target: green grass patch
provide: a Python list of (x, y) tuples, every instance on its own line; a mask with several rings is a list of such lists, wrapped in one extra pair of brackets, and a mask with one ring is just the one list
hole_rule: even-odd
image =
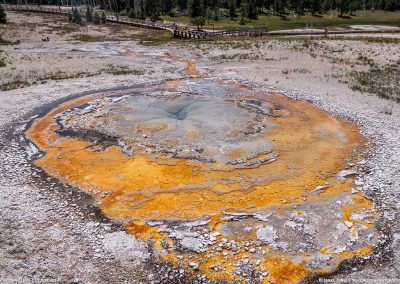
[(0, 58), (0, 68), (3, 67), (5, 67), (7, 65), (4, 58)]
[(379, 37), (375, 37), (369, 36), (371, 37), (365, 36), (361, 37), (347, 36), (335, 36), (323, 37), (318, 36), (314, 37), (303, 37), (301, 38), (306, 38), (312, 40), (318, 41), (319, 40), (325, 40), (323, 41), (330, 40), (351, 41), (358, 41), (372, 43), (383, 43), (385, 44), (400, 43), (400, 38)]
[(51, 25), (47, 25), (45, 31), (49, 33), (55, 32), (59, 34), (66, 34), (74, 32), (76, 32), (79, 30), (79, 26), (71, 24), (65, 24), (57, 23), (59, 24)]
[(246, 60), (260, 60), (261, 58), (262, 57), (258, 54), (250, 53), (237, 53), (235, 54), (228, 55), (224, 54), (218, 56), (212, 57), (210, 58), (213, 60), (220, 60), (224, 61), (239, 60), (237, 61)]
[[(134, 27), (130, 27), (121, 25), (114, 24), (109, 26), (113, 29), (110, 35), (98, 36), (94, 36), (86, 34), (80, 34), (75, 36), (74, 38), (79, 41), (84, 42), (93, 42), (116, 41), (135, 40), (139, 41), (142, 45), (156, 45), (166, 43), (170, 41), (173, 37), (172, 33), (168, 31), (163, 30), (149, 29), (143, 29)], [(139, 32), (130, 34), (129, 33), (125, 34), (123, 29), (135, 29)]]
[(0, 89), (1, 91), (5, 91), (15, 89), (29, 86), (30, 84), (29, 82), (21, 80), (17, 79), (19, 80), (16, 80), (0, 85)]
[(110, 40), (108, 37), (104, 36), (93, 36), (85, 34), (80, 34), (76, 36), (73, 37), (77, 40), (83, 42), (100, 42)]
[(173, 36), (171, 32), (164, 30), (150, 30), (146, 29), (148, 30), (144, 30), (144, 32), (131, 39), (134, 39), (139, 40), (140, 43), (144, 45), (149, 46), (158, 45), (166, 43), (172, 40)]
[(354, 71), (349, 74), (353, 77), (354, 81), (351, 87), (355, 91), (366, 92), (370, 93), (375, 94), (382, 98), (397, 101), (395, 102), (400, 103), (400, 68), (399, 64), (393, 64), (380, 67), (374, 65), (367, 71), (362, 71), (360, 72)]
[[(400, 26), (400, 12), (388, 12), (379, 10), (374, 12), (370, 11), (362, 11), (354, 12), (354, 15), (343, 17), (339, 17), (337, 11), (331, 11), (326, 14), (315, 16), (311, 15), (297, 16), (290, 15), (290, 16), (283, 17), (271, 15), (260, 15), (257, 20), (247, 20), (245, 27), (255, 28), (260, 27), (267, 27), (269, 31), (289, 29), (303, 28), (307, 27), (312, 28), (337, 27), (347, 27), (351, 25), (367, 24), (382, 25)], [(244, 26), (239, 25), (239, 19), (231, 20), (226, 17), (221, 17), (219, 22), (211, 20), (205, 25), (204, 29), (212, 30), (213, 29), (227, 29), (240, 28)], [(178, 23), (182, 23), (190, 25), (190, 18), (186, 16), (173, 17), (167, 16), (161, 17), (165, 20)]]
[(144, 75), (145, 72), (143, 70), (133, 69), (129, 69), (128, 67), (122, 66), (117, 66), (111, 65), (107, 67), (109, 68), (108, 69), (104, 69), (103, 71), (108, 74), (111, 74), (116, 76), (121, 75), (138, 75), (136, 76)]
[(94, 72), (86, 72), (68, 73), (62, 72), (50, 73), (42, 76), (38, 76), (34, 79), (28, 80), (23, 79), (20, 75), (13, 79), (15, 80), (0, 85), (0, 90), (4, 91), (36, 85), (42, 83), (46, 83), (47, 80), (51, 80), (58, 81), (70, 79), (83, 78), (95, 76), (103, 74), (110, 74), (115, 76), (124, 75), (131, 75), (140, 76), (145, 74), (144, 70), (136, 69), (131, 69), (127, 66), (123, 66), (107, 65), (106, 67)]
[(3, 39), (0, 37), (0, 45), (9, 45), (16, 44), (18, 43), (14, 42)]

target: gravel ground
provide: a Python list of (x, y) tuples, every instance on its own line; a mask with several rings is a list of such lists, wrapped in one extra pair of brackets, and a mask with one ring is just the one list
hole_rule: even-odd
[[(374, 200), (376, 207), (382, 212), (382, 226), (388, 228), (391, 233), (386, 237), (390, 240), (375, 262), (371, 262), (361, 270), (350, 273), (335, 275), (334, 279), (344, 278), (350, 281), (362, 279), (383, 279), (381, 283), (387, 283), (388, 279), (399, 282), (400, 268), (400, 224), (399, 220), (400, 202), (400, 105), (388, 100), (384, 100), (370, 94), (353, 91), (348, 84), (348, 72), (358, 68), (366, 68), (362, 65), (357, 65), (357, 59), (360, 53), (381, 65), (399, 62), (400, 46), (395, 43), (372, 43), (365, 41), (360, 41), (358, 36), (352, 40), (341, 41), (337, 40), (313, 41), (309, 44), (315, 48), (302, 48), (304, 40), (298, 39), (279, 41), (261, 41), (257, 44), (232, 44), (228, 49), (224, 42), (215, 48), (199, 47), (196, 53), (204, 62), (209, 62), (211, 72), (215, 77), (223, 74), (226, 79), (239, 79), (264, 88), (267, 92), (274, 91), (281, 92), (292, 98), (307, 100), (333, 115), (358, 123), (361, 132), (374, 145), (363, 166), (367, 173), (361, 180), (365, 194)], [(238, 58), (237, 54), (260, 54), (259, 58)], [(232, 55), (237, 58), (224, 60)], [(387, 109), (391, 109), (391, 114), (386, 114)]]
[[(73, 189), (59, 191), (60, 184), (53, 180), (47, 180), (45, 186), (33, 181), (32, 173), (36, 170), (27, 162), (27, 153), (18, 134), (32, 110), (53, 102), (84, 91), (176, 78), (180, 75), (168, 63), (158, 64), (135, 56), (128, 65), (144, 70), (144, 75), (134, 74), (118, 76), (99, 74), (91, 77), (62, 80), (45, 80), (42, 84), (0, 92), (0, 261), (0, 279), (12, 283), (32, 282), (36, 279), (53, 283), (184, 283), (183, 276), (170, 268), (154, 264), (147, 249), (130, 236), (120, 231), (118, 225), (112, 224), (93, 207), (91, 199)], [(353, 121), (360, 125), (361, 132), (373, 142), (373, 150), (361, 166), (368, 172), (360, 181), (367, 196), (371, 197), (382, 214), (382, 226), (390, 230), (388, 246), (379, 251), (382, 255), (361, 269), (345, 274), (340, 273), (332, 278), (360, 279), (365, 278), (383, 279), (396, 278), (400, 273), (400, 225), (399, 220), (400, 206), (400, 105), (374, 96), (351, 91), (346, 74), (354, 68), (365, 69), (365, 65), (355, 63), (360, 52), (375, 60), (379, 64), (397, 63), (399, 59), (400, 47), (394, 43), (372, 43), (355, 41), (327, 41), (323, 48), (314, 46), (312, 50), (292, 47), (302, 46), (303, 41), (278, 41), (268, 41), (266, 45), (227, 48), (216, 44), (213, 50), (180, 46), (180, 51), (198, 56), (202, 66), (210, 71), (212, 76), (243, 80), (263, 87), (266, 91), (279, 90), (291, 97), (308, 100), (330, 113)], [(22, 57), (29, 57), (32, 61), (28, 67), (34, 69), (37, 65), (39, 74), (47, 74), (69, 68), (70, 54), (68, 50), (59, 55), (54, 68), (50, 63), (41, 65), (34, 63), (49, 60), (45, 54), (39, 56), (35, 53), (27, 54), (35, 48), (44, 48), (47, 52), (65, 43), (61, 40), (45, 45), (39, 42), (24, 42), (15, 50), (13, 46), (2, 48), (9, 58), (16, 58), (16, 63), (10, 63), (6, 72), (12, 72)], [(89, 58), (78, 54), (83, 68), (92, 70), (104, 60)], [(225, 61), (220, 55), (233, 55), (238, 53), (260, 54), (258, 58), (232, 58)], [(127, 64), (124, 56), (107, 57), (107, 64), (123, 65)], [(77, 48), (97, 47), (97, 44), (76, 43)], [(160, 48), (150, 48), (154, 53), (160, 52)], [(392, 111), (391, 115), (384, 113), (389, 107)], [(133, 256), (130, 252), (133, 247), (136, 252)], [(169, 47), (176, 52), (176, 47)]]
[[(162, 279), (156, 276), (161, 274), (168, 279), (171, 269), (167, 267), (158, 267), (154, 264), (148, 266), (142, 262), (151, 262), (148, 249), (107, 219), (93, 206), (93, 200), (74, 189), (66, 192), (64, 186), (55, 180), (47, 179), (42, 185), (34, 180), (40, 180), (36, 170), (27, 161), (27, 152), (20, 138), (26, 123), (25, 119), (41, 107), (77, 94), (91, 90), (110, 89), (120, 86), (154, 82), (168, 78), (175, 78), (181, 75), (170, 73), (169, 66), (160, 64), (159, 69), (146, 75), (125, 75), (119, 76), (103, 75), (86, 78), (53, 81), (43, 84), (10, 91), (2, 91), (0, 97), (0, 251), (0, 280), (9, 283), (18, 283), (39, 281), (53, 283), (139, 283), (148, 282), (152, 277)], [(123, 63), (126, 57), (114, 57), (113, 62)], [(135, 66), (146, 67), (138, 60)]]

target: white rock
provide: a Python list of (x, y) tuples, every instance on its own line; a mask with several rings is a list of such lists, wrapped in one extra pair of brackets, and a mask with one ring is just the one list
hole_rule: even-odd
[(347, 177), (353, 176), (357, 174), (357, 171), (353, 170), (343, 170), (339, 172), (338, 175), (341, 180), (343, 180)]
[(179, 241), (179, 243), (182, 247), (183, 248), (190, 251), (198, 252), (202, 252), (206, 250), (205, 246), (201, 239), (200, 238), (190, 237), (184, 237), (183, 239)]
[(349, 228), (351, 228), (353, 225), (353, 223), (348, 221), (344, 221), (345, 225)]
[(196, 262), (191, 262), (189, 263), (189, 267), (190, 267), (195, 270), (196, 270), (200, 267), (199, 266)]
[(257, 239), (266, 243), (270, 244), (276, 241), (278, 238), (276, 231), (273, 227), (268, 225), (268, 226), (258, 229), (256, 233)]
[(141, 262), (150, 258), (150, 254), (147, 248), (144, 244), (140, 242), (132, 235), (130, 235), (122, 231), (118, 232), (114, 232), (105, 234), (102, 243), (105, 251), (112, 255), (116, 258), (123, 261), (134, 261), (138, 264)]

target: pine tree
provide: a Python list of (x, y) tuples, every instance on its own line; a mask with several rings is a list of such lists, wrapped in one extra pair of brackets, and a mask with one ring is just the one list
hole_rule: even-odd
[(6, 14), (4, 9), (0, 4), (0, 24), (6, 24), (7, 22)]
[(80, 14), (77, 8), (76, 8), (74, 9), (73, 10), (73, 22), (76, 24), (80, 25), (82, 23), (82, 19)]
[[(286, 3), (286, 1), (284, 0), (274, 0), (274, 10), (275, 10), (277, 14), (282, 15), (285, 13)], [(299, 10), (301, 10), (300, 7)]]
[(215, 5), (214, 12), (214, 21), (219, 21), (219, 8), (216, 6)]
[(106, 16), (104, 12), (102, 12), (101, 17), (101, 24), (105, 24), (107, 20)]
[(187, 9), (188, 5), (188, 1), (186, 0), (177, 0), (177, 5), (179, 9), (180, 10), (182, 11)]
[(337, 1), (335, 0), (330, 0), (329, 2), (330, 10), (334, 10), (337, 9)]
[[(136, 17), (142, 19), (150, 18), (154, 20), (159, 18), (160, 15), (173, 15), (175, 11), (180, 11), (179, 14), (188, 15), (193, 18), (198, 17), (204, 17), (207, 21), (212, 19), (218, 20), (226, 14), (231, 20), (236, 18), (244, 24), (245, 20), (250, 19), (255, 19), (266, 10), (283, 17), (287, 13), (296, 13), (303, 16), (305, 12), (310, 12), (314, 14), (331, 10), (338, 10), (340, 15), (361, 9), (365, 9), (373, 11), (376, 9), (382, 9), (392, 11), (400, 9), (400, 0), (300, 0), (117, 0), (109, 4), (113, 12), (126, 10), (129, 17)], [(94, 21), (94, 12), (92, 8), (86, 7), (84, 18), (89, 22)], [(71, 21), (75, 23), (80, 23), (79, 17), (74, 10)], [(5, 22), (5, 13), (2, 8), (0, 14), (1, 18), (0, 22)], [(106, 6), (107, 1), (103, 1), (104, 3), (99, 5)]]
[(212, 13), (210, 7), (207, 7), (206, 10), (206, 16), (205, 14), (207, 22), (209, 24), (212, 17)]
[(145, 2), (144, 0), (140, 0), (139, 4), (140, 2), (139, 17), (139, 18), (144, 20), (146, 17), (146, 13)]
[(255, 3), (255, 0), (249, 0), (248, 3), (248, 18), (251, 19), (257, 19), (257, 11)]
[(97, 11), (94, 13), (93, 19), (93, 23), (96, 25), (99, 25), (101, 22), (100, 16)]
[(349, 0), (338, 0), (337, 3), (337, 9), (339, 10), (341, 18), (343, 15), (343, 13), (345, 13), (349, 11)]
[(324, 0), (322, 4), (322, 11), (325, 12), (329, 11), (331, 9), (330, 0)]
[(360, 6), (360, 3), (352, 1), (350, 1), (349, 6), (349, 12), (351, 16), (352, 12), (359, 10)]
[(194, 18), (195, 17), (202, 16), (203, 14), (202, 4), (203, 4), (201, 0), (189, 0), (188, 3), (188, 7), (190, 11), (190, 16)]
[(230, 0), (229, 3), (229, 15), (230, 19), (233, 19), (236, 15), (235, 10), (236, 12), (236, 7), (235, 0)]
[(90, 6), (86, 6), (86, 8), (85, 17), (87, 22), (93, 22), (93, 17), (92, 8), (91, 10)]
[(241, 25), (245, 25), (245, 18), (243, 14), (242, 13), (239, 23)]
[(239, 23), (241, 25), (245, 25), (245, 18), (247, 14), (248, 5), (246, 1), (242, 1), (241, 6), (241, 17)]
[(164, 14), (171, 14), (172, 12), (172, 10), (174, 6), (174, 1), (172, 0), (164, 0), (162, 4), (163, 4), (163, 10)]
[[(392, 11), (396, 10), (397, 7), (396, 2), (395, 0), (387, 0), (385, 6), (385, 10), (388, 11)], [(400, 4), (400, 1), (397, 3)]]
[(200, 27), (203, 27), (205, 25), (205, 21), (206, 21), (204, 17), (200, 16), (198, 17), (196, 17), (191, 20), (191, 23), (196, 25), (198, 30), (200, 30)]
[(312, 15), (316, 14), (321, 12), (321, 0), (312, 0), (311, 3), (311, 9)]
[(128, 13), (128, 17), (131, 18), (136, 18), (136, 14), (134, 9), (130, 9)]

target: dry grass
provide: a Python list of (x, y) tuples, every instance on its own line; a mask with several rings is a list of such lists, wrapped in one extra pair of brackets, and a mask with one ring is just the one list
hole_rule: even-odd
[(140, 76), (145, 74), (144, 70), (135, 69), (131, 69), (124, 66), (120, 66), (110, 65), (105, 68), (95, 72), (86, 72), (68, 73), (64, 72), (50, 73), (43, 76), (37, 77), (30, 80), (24, 79), (21, 77), (16, 77), (11, 81), (0, 85), (0, 90), (3, 91), (26, 87), (39, 84), (44, 83), (49, 80), (59, 81), (64, 80), (78, 78), (82, 78), (94, 76), (104, 74), (111, 74), (115, 76), (124, 75), (131, 75)]
[(351, 72), (350, 76), (354, 78), (352, 85), (352, 90), (357, 91), (370, 93), (375, 94), (382, 98), (397, 101), (395, 102), (400, 103), (400, 69), (399, 65), (393, 65), (388, 65), (381, 67), (374, 65), (370, 67), (368, 71), (355, 71)]
[[(288, 29), (304, 28), (307, 27), (313, 28), (336, 27), (347, 27), (351, 25), (367, 24), (376, 25), (387, 25), (400, 26), (400, 12), (390, 12), (377, 10), (373, 12), (373, 11), (366, 10), (354, 12), (351, 16), (339, 17), (339, 13), (336, 11), (330, 11), (325, 14), (319, 15), (315, 15), (307, 14), (303, 16), (293, 15), (280, 16), (267, 14), (261, 15), (255, 20), (246, 20), (246, 24), (245, 27), (267, 27), (269, 31)], [(232, 20), (228, 18), (226, 13), (221, 15), (220, 20), (216, 21), (211, 20), (205, 24), (204, 29), (226, 29), (239, 28), (244, 27), (239, 24), (239, 18)], [(178, 22), (190, 25), (190, 18), (186, 16), (174, 17), (164, 16), (163, 19), (173, 22)]]
[(5, 67), (7, 65), (4, 58), (0, 58), (0, 67)]

